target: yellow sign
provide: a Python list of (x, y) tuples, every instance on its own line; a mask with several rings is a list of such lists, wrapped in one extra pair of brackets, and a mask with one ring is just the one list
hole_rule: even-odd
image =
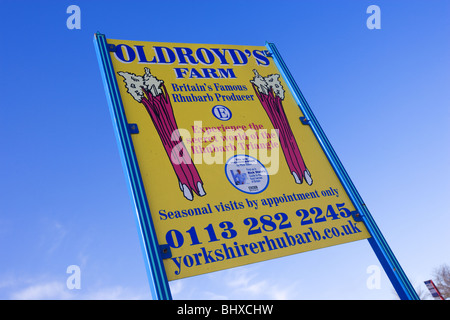
[(310, 128), (299, 121), (303, 115), (271, 57), (266, 56), (266, 47), (251, 46), (164, 43), (129, 41), (108, 39), (108, 44), (116, 46), (110, 53), (128, 123), (137, 125), (137, 131), (132, 137), (159, 244), (168, 244), (172, 256), (163, 260), (169, 281), (371, 237), (362, 222), (355, 222), (350, 213), (355, 209)]

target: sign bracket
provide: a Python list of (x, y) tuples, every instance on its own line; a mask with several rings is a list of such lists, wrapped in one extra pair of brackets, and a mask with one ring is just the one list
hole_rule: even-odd
[(116, 52), (116, 46), (113, 44), (107, 44), (108, 51), (111, 52)]
[(361, 214), (357, 211), (353, 211), (352, 213), (351, 211), (351, 214), (355, 222), (358, 222), (363, 221)]
[(172, 253), (169, 245), (167, 244), (164, 244), (160, 245), (161, 256), (163, 260), (166, 259), (168, 259), (172, 257)]
[(310, 120), (305, 117), (300, 117), (300, 120), (303, 125), (310, 125)]
[(137, 124), (133, 123), (129, 123), (128, 125), (129, 133), (132, 134), (137, 134), (139, 133), (139, 129)]

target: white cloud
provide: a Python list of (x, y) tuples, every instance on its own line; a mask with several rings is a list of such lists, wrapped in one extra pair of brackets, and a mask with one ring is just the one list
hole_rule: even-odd
[(33, 278), (29, 277), (17, 277), (9, 275), (10, 276), (3, 276), (0, 280), (0, 299), (23, 300), (138, 300), (151, 299), (151, 295), (150, 290), (145, 290), (126, 287), (119, 285), (108, 286), (100, 284), (91, 285), (84, 283), (81, 289), (68, 289), (64, 278), (59, 280), (45, 275), (37, 276)]
[(233, 299), (258, 299), (281, 300), (296, 299), (299, 290), (298, 283), (294, 281), (284, 285), (279, 283), (271, 277), (266, 277), (257, 272), (257, 267), (239, 267), (241, 268), (231, 269), (225, 272), (220, 278), (230, 290), (229, 296)]
[(239, 268), (241, 269), (231, 270), (227, 271), (225, 279), (226, 279), (226, 282), (227, 286), (234, 288), (243, 288), (248, 287), (251, 280), (257, 276), (257, 274), (245, 268)]
[(11, 298), (14, 300), (38, 300), (53, 299), (57, 300), (64, 299), (71, 299), (72, 296), (70, 292), (66, 289), (65, 284), (57, 281), (50, 282), (32, 285), (20, 290), (17, 292), (12, 293)]
[(182, 281), (171, 281), (173, 282), (169, 282), (169, 284), (171, 291), (172, 295), (176, 295), (180, 293), (183, 290), (184, 286)]
[(42, 216), (37, 223), (36, 229), (40, 231), (39, 235), (39, 239), (37, 242), (39, 249), (43, 250), (46, 254), (50, 255), (56, 253), (66, 239), (68, 234), (68, 229), (60, 222), (54, 219), (49, 216)]
[(259, 273), (257, 266), (244, 266), (240, 267), (216, 272), (193, 278), (180, 279), (170, 283), (174, 299), (189, 299), (222, 300), (232, 299), (243, 300), (249, 299), (286, 300), (292, 300), (300, 298), (301, 288), (298, 281), (292, 281), (286, 282), (286, 280), (280, 281), (277, 276), (270, 275)]
[[(213, 273), (201, 278), (183, 279), (169, 282), (174, 299), (205, 299), (216, 300), (239, 299), (257, 299), (280, 300), (298, 299), (301, 288), (297, 282), (281, 283), (272, 277), (266, 277), (254, 268), (246, 267), (241, 267), (217, 273)], [(33, 278), (3, 277), (0, 281), (0, 288), (3, 293), (3, 299), (24, 300), (103, 300), (136, 300), (151, 299), (150, 290), (136, 289), (119, 285), (89, 284), (83, 283), (81, 289), (68, 290), (65, 279), (56, 279), (46, 276)]]
[(132, 290), (119, 285), (120, 286), (115, 286), (111, 287), (101, 288), (91, 292), (89, 292), (81, 299), (92, 300), (142, 300), (151, 298), (150, 291), (146, 294), (139, 293)]
[(56, 281), (42, 283), (28, 286), (15, 292), (11, 293), (10, 298), (13, 300), (138, 300), (151, 299), (150, 292), (143, 293), (134, 291), (134, 290), (119, 285), (108, 287), (95, 288), (91, 290), (79, 289), (81, 290), (69, 290), (64, 283)]

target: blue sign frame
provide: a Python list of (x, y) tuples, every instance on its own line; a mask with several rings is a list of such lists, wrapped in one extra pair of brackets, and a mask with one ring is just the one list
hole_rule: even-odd
[(141, 236), (141, 247), (145, 258), (151, 293), (154, 300), (172, 300), (171, 292), (164, 266), (162, 256), (164, 249), (159, 246), (156, 235), (146, 195), (134, 149), (133, 142), (131, 138), (132, 127), (127, 121), (113, 67), (105, 35), (96, 33), (94, 37), (94, 42), (107, 98), (121, 156), (122, 164), (128, 179), (128, 185), (130, 194), (132, 201), (136, 208), (136, 220)]
[(419, 300), (418, 296), (395, 256), (373, 218), (354, 185), (313, 113), (276, 47), (273, 43), (265, 43), (268, 50), (268, 55), (272, 57), (277, 66), (288, 85), (300, 109), (305, 116), (301, 121), (305, 125), (309, 125), (350, 198), (357, 211), (354, 215), (355, 220), (363, 221), (371, 236), (368, 240), (397, 293), (402, 300)]

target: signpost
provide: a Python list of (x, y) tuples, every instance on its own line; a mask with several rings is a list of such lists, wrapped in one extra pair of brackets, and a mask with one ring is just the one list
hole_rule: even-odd
[(445, 300), (432, 280), (431, 280), (424, 281), (425, 284), (429, 290), (433, 298), (437, 300)]
[(169, 281), (363, 239), (368, 239), (401, 298), (416, 300), (417, 296), (345, 171), (274, 45), (252, 46), (163, 43), (106, 39), (104, 35), (97, 33), (94, 39), (113, 121), (141, 232), (144, 254), (147, 260), (152, 293), (155, 299), (171, 299)]

